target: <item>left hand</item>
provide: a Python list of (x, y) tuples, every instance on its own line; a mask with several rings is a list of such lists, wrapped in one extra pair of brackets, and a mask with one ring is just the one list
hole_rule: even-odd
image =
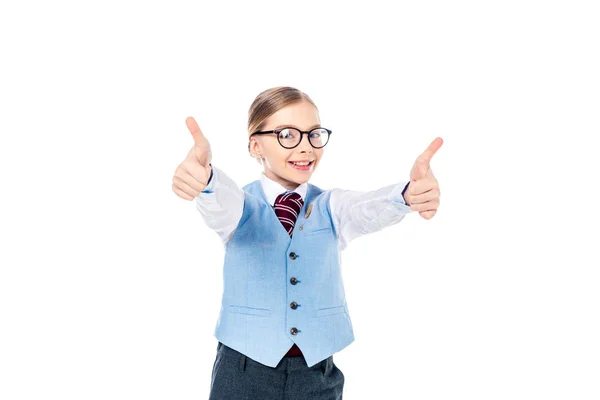
[(410, 173), (410, 183), (404, 194), (404, 198), (407, 205), (414, 211), (419, 211), (419, 214), (425, 219), (431, 219), (435, 214), (440, 203), (440, 192), (438, 182), (434, 176), (430, 166), (430, 160), (443, 143), (442, 139), (438, 136), (429, 146), (416, 160)]

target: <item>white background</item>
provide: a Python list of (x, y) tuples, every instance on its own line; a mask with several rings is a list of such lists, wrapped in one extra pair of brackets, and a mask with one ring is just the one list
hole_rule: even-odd
[(194, 116), (213, 147), (213, 162), (243, 186), (259, 177), (260, 167), (247, 153), (247, 110), (257, 94), (272, 86), (289, 85), (308, 93), (318, 105), (322, 124), (335, 132), (311, 183), (324, 188), (372, 190), (407, 178), (415, 158), (439, 135), (445, 142), (431, 162), (442, 192), (438, 215), (427, 221), (414, 212), (398, 224), (354, 241), (342, 255), (344, 280), (356, 341), (333, 357), (345, 376), (344, 399), (600, 399), (600, 286), (597, 140), (600, 134), (600, 16), (592, 1), (517, 1), (393, 2), (162, 2), (3, 2), (0, 8), (0, 185), (0, 397), (4, 399), (207, 399), (217, 342), (213, 335), (221, 299), (223, 250), (217, 235), (205, 226), (193, 203), (177, 197), (171, 189), (173, 173), (193, 143), (184, 118)]

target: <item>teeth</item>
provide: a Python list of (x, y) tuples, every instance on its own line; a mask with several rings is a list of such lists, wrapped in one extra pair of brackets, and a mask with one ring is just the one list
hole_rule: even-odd
[(307, 161), (308, 162), (292, 162), (296, 165), (306, 166), (307, 165), (311, 163)]

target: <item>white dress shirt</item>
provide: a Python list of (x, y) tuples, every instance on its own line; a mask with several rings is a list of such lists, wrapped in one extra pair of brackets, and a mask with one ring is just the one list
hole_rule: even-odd
[[(405, 181), (370, 191), (353, 191), (336, 188), (331, 189), (330, 208), (335, 229), (338, 234), (339, 250), (344, 250), (350, 241), (362, 235), (378, 231), (386, 227), (400, 222), (404, 216), (413, 211), (405, 203), (402, 192), (409, 181)], [(206, 224), (218, 234), (224, 246), (232, 238), (243, 212), (245, 193), (235, 182), (220, 169), (212, 166), (213, 172), (209, 182), (204, 191), (200, 193), (195, 199), (196, 208), (201, 214)], [(268, 201), (273, 206), (278, 195), (289, 190), (267, 177), (263, 172), (260, 176), (260, 182)], [(301, 195), (303, 201), (307, 191), (307, 182), (298, 186), (294, 191)]]

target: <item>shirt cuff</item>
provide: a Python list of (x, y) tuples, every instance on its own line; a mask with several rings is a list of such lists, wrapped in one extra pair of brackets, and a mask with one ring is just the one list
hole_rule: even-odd
[(410, 181), (409, 180), (406, 184), (400, 183), (396, 185), (389, 195), (389, 199), (394, 203), (399, 206), (402, 211), (409, 212), (414, 211), (406, 203), (403, 196), (409, 185)]
[[(401, 195), (402, 195), (403, 202), (405, 202), (405, 198), (404, 195), (406, 191), (408, 188), (410, 182), (408, 182), (404, 188), (404, 190), (403, 190)], [(212, 174), (211, 175), (212, 177)]]
[(209, 166), (211, 166), (211, 173), (209, 179), (205, 188), (201, 193), (213, 193), (214, 189), (214, 180), (211, 178), (213, 178), (214, 168), (213, 170), (212, 165), (210, 162)]

